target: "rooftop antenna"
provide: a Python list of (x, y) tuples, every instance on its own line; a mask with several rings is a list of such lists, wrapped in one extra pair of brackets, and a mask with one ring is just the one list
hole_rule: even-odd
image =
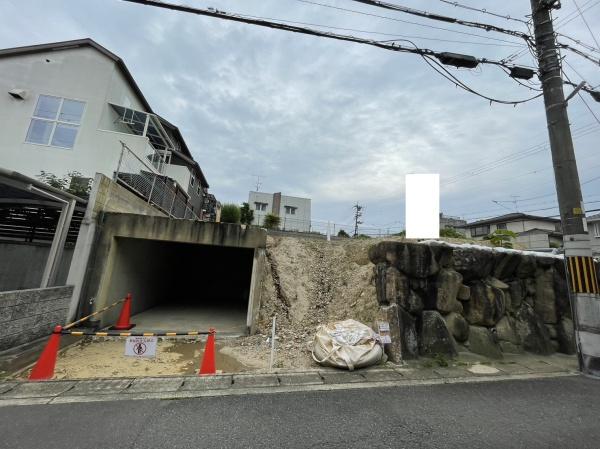
[(265, 178), (265, 176), (264, 175), (254, 174), (250, 176), (256, 177), (256, 180), (255, 191), (259, 191), (261, 186), (262, 186), (261, 178)]

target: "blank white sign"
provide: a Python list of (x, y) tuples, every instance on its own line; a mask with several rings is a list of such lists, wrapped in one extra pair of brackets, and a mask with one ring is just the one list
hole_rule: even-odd
[(415, 239), (424, 238), (439, 238), (439, 174), (408, 174), (406, 177), (406, 199), (405, 203), (406, 233), (406, 237)]

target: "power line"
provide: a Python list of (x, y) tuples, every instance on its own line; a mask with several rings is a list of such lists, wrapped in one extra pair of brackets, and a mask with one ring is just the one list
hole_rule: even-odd
[(600, 49), (597, 48), (580, 40), (577, 39), (562, 33), (557, 32), (556, 35), (562, 37), (571, 41), (576, 44), (581, 46), (585, 48), (589, 51), (600, 53)]
[(455, 1), (445, 0), (438, 0), (444, 3), (451, 5), (455, 7), (478, 12), (489, 15), (501, 18), (508, 20), (516, 21), (521, 23), (528, 24), (528, 21), (522, 19), (514, 18), (509, 15), (505, 14), (501, 14), (492, 12), (485, 9), (481, 9), (461, 4)]
[(436, 14), (399, 5), (385, 2), (378, 0), (350, 0), (360, 3), (391, 10), (429, 19), (449, 23), (492, 31), (518, 37), (528, 42), (532, 39), (528, 33), (502, 28), (494, 25), (483, 23), (467, 21), (442, 15)]
[[(572, 17), (567, 20), (562, 21), (555, 29), (557, 30), (563, 27), (578, 17), (578, 13), (577, 11), (570, 14)], [(581, 10), (581, 12), (585, 12), (588, 11), (596, 6), (600, 4), (600, 0), (598, 0), (593, 4), (584, 9)], [(591, 2), (589, 1), (583, 5), (582, 8), (583, 8), (588, 4)]]
[[(403, 39), (394, 40), (410, 42), (415, 48), (402, 46), (394, 42), (390, 44), (385, 41), (377, 41), (354, 36), (322, 31), (304, 27), (275, 22), (268, 19), (229, 13), (212, 8), (206, 9), (197, 8), (154, 0), (122, 0), (122, 1), (184, 12), (238, 22), (303, 34), (368, 45), (388, 50), (416, 54), (428, 58), (427, 63), (433, 67), (429, 61), (433, 61), (449, 76), (441, 75), (448, 79), (451, 79), (454, 84), (469, 92), (496, 103), (515, 105), (530, 101), (540, 96), (539, 95), (522, 100), (508, 101), (492, 98), (479, 93), (468, 87), (432, 58), (434, 57), (447, 62), (450, 55), (449, 63), (461, 66), (475, 67), (479, 64), (486, 64), (495, 65), (506, 68), (517, 68), (503, 62), (463, 55), (450, 54), (417, 47), (413, 42)], [(434, 68), (440, 75), (440, 71)]]
[(430, 29), (434, 29), (458, 34), (476, 37), (482, 39), (484, 39), (507, 43), (517, 46), (522, 46), (526, 44), (518, 42), (472, 33), (446, 28), (410, 21), (388, 16), (365, 12), (357, 10), (331, 5), (309, 0), (294, 0), (298, 2), (319, 6), (336, 10), (387, 20), (423, 27)]
[(597, 59), (590, 55), (584, 52), (569, 45), (563, 43), (557, 42), (557, 47), (560, 48), (566, 49), (584, 58), (593, 62), (597, 65), (600, 65), (600, 59)]
[(584, 15), (576, 1), (577, 0), (574, 0), (574, 3), (581, 17), (589, 32), (597, 47), (600, 47), (600, 45), (597, 40), (590, 27)]

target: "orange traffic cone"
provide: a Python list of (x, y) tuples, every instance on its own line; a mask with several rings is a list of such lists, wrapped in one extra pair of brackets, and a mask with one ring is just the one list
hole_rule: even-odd
[(55, 327), (49, 340), (29, 376), (29, 380), (44, 380), (51, 379), (54, 374), (54, 370), (61, 339), (62, 327), (59, 325)]
[(212, 375), (216, 374), (215, 353), (215, 336), (216, 330), (212, 328), (208, 330), (210, 333), (207, 339), (200, 370), (198, 375)]
[(131, 295), (132, 294), (128, 293), (122, 307), (117, 323), (109, 329), (116, 330), (128, 330), (134, 327), (136, 325), (130, 323), (131, 307)]

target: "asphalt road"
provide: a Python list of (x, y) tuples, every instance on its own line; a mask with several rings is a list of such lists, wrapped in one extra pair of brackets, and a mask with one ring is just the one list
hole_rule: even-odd
[(564, 377), (550, 379), (329, 391), (214, 397), (180, 400), (148, 400), (25, 406), (0, 408), (0, 448), (103, 448), (245, 448), (254, 447), (277, 448), (525, 448), (600, 448), (600, 381), (581, 377)]

